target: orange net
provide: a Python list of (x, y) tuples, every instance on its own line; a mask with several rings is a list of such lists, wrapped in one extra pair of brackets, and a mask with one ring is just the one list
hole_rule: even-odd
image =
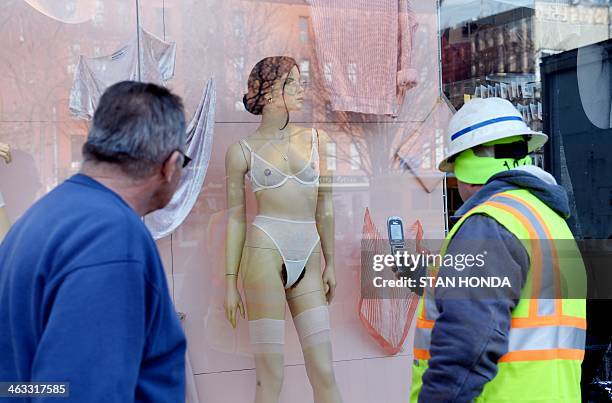
[[(394, 355), (401, 351), (404, 342), (408, 334), (418, 303), (418, 296), (406, 287), (380, 287), (382, 288), (372, 288), (365, 299), (361, 294), (358, 305), (358, 309), (360, 320), (370, 335), (383, 349), (388, 355)], [(366, 207), (362, 238), (362, 257), (361, 284), (372, 284), (373, 278), (379, 274), (363, 263), (373, 261), (373, 254), (386, 254), (391, 253), (386, 238), (381, 236), (372, 220), (368, 209)], [(406, 250), (413, 253), (421, 250), (421, 242), (423, 235), (422, 224), (418, 220), (405, 230)]]

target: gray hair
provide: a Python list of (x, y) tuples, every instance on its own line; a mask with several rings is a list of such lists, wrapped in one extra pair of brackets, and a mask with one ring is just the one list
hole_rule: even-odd
[(128, 81), (123, 81), (109, 87), (102, 96), (94, 114), (92, 126), (82, 152), (85, 160), (118, 164), (127, 175), (137, 178), (147, 177), (170, 157), (173, 151), (182, 150), (185, 143), (185, 118), (182, 100), (165, 88), (153, 84)]

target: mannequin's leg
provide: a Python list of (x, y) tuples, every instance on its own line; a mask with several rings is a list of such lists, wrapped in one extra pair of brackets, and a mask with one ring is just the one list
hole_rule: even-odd
[(333, 368), (331, 342), (329, 330), (329, 322), (328, 309), (323, 289), (321, 274), (321, 256), (318, 252), (312, 254), (307, 264), (305, 276), (295, 288), (287, 291), (287, 299), (302, 346), (306, 369), (313, 391), (315, 403), (341, 403), (342, 399), (336, 381)]
[(283, 380), (283, 354), (285, 327), (284, 321), (286, 305), (285, 293), (280, 274), (282, 261), (277, 251), (273, 249), (246, 247), (243, 253), (242, 269), (243, 273), (243, 285), (247, 314), (249, 322), (249, 331), (255, 359), (256, 371), (256, 390), (255, 403), (273, 403), (278, 402)]

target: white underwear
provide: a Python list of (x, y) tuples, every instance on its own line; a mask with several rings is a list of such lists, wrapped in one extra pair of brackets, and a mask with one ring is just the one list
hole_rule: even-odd
[(286, 271), (287, 276), (285, 286), (286, 289), (291, 287), (298, 281), (304, 270), (306, 263), (320, 239), (316, 226), (316, 221), (299, 221), (260, 215), (257, 215), (253, 221), (253, 225), (262, 230), (273, 241), (282, 257)]

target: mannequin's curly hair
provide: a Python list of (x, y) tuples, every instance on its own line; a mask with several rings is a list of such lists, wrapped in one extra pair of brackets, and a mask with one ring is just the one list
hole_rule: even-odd
[(271, 91), (275, 82), (291, 71), (294, 66), (299, 68), (296, 62), (293, 58), (286, 56), (274, 56), (272, 57), (267, 57), (261, 60), (255, 65), (250, 74), (248, 80), (248, 92), (244, 94), (243, 101), (246, 110), (251, 113), (257, 115), (261, 115), (266, 102), (265, 95)]

